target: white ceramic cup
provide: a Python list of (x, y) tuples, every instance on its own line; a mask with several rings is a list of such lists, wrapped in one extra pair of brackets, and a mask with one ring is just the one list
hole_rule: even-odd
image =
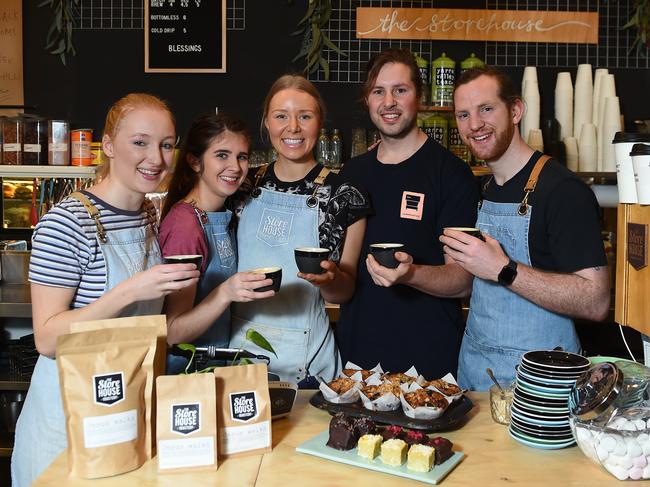
[[(642, 205), (650, 205), (650, 144), (643, 155), (636, 155), (634, 149), (631, 156), (635, 177), (638, 203)], [(636, 144), (632, 147), (635, 149), (644, 144)]]
[(630, 153), (634, 144), (639, 143), (650, 144), (650, 134), (644, 134), (617, 132), (612, 142), (615, 153), (617, 178), (617, 182), (619, 194), (619, 203), (638, 203), (634, 169)]

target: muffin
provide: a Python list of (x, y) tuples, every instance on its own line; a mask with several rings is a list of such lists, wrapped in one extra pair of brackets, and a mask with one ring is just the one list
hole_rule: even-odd
[(393, 393), (398, 399), (400, 395), (400, 388), (399, 384), (391, 382), (385, 382), (379, 385), (367, 385), (361, 390), (366, 397), (371, 400), (377, 399), (381, 396), (385, 395), (389, 393)]
[(343, 369), (343, 374), (348, 377), (350, 377), (356, 373), (359, 372), (361, 373), (363, 381), (367, 380), (374, 372), (368, 370), (362, 369)]
[(444, 394), (449, 396), (453, 396), (462, 393), (461, 388), (455, 384), (446, 381), (442, 379), (436, 379), (425, 383), (422, 387), (433, 387)]
[(398, 385), (403, 384), (409, 384), (416, 381), (416, 378), (407, 375), (403, 373), (386, 373), (381, 376), (382, 381), (387, 381)]
[(351, 389), (356, 385), (355, 381), (349, 378), (345, 377), (340, 377), (335, 379), (328, 383), (328, 386), (335, 392), (340, 395), (345, 393)]
[(428, 407), (444, 409), (448, 406), (448, 401), (443, 395), (435, 391), (428, 389), (418, 389), (414, 391), (405, 393), (404, 392), (403, 396), (407, 403), (413, 408), (422, 407)]

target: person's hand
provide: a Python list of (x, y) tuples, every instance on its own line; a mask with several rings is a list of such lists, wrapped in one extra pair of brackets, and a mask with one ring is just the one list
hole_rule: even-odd
[(157, 299), (165, 296), (171, 293), (185, 288), (197, 284), (200, 274), (195, 265), (190, 263), (185, 263), (181, 264), (161, 264), (154, 266), (147, 270), (136, 273), (127, 281), (130, 288), (130, 292), (133, 297), (135, 302)]
[(484, 233), (485, 242), (461, 231), (446, 229), (439, 239), (443, 246), (443, 251), (464, 269), (475, 276), (486, 280), (497, 281), (498, 275), (502, 269), (509, 261), (499, 242), (495, 239)]
[(405, 276), (410, 272), (413, 259), (408, 253), (399, 251), (400, 252), (395, 252), (395, 258), (399, 263), (398, 267), (393, 269), (385, 267), (379, 264), (372, 254), (368, 254), (366, 261), (366, 265), (370, 275), (376, 285), (384, 287), (389, 287), (401, 283)]
[(249, 272), (240, 272), (233, 275), (225, 281), (221, 286), (225, 292), (230, 302), (248, 302), (271, 297), (275, 295), (275, 291), (271, 290), (260, 292), (254, 290), (266, 286), (270, 286), (273, 282), (271, 278), (266, 278), (265, 274)]
[(329, 260), (325, 260), (320, 262), (321, 268), (325, 269), (325, 272), (318, 274), (304, 273), (298, 272), (297, 276), (309, 282), (317, 287), (321, 287), (334, 281), (339, 270), (337, 264)]

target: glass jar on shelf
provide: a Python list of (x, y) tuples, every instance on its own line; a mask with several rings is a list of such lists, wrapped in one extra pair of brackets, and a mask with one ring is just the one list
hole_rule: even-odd
[(22, 164), (22, 151), (23, 123), (21, 117), (9, 117), (4, 120), (3, 125), (3, 164), (8, 165), (18, 165)]

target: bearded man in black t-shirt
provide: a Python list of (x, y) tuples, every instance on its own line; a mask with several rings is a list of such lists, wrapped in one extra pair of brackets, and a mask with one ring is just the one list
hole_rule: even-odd
[[(368, 217), (363, 249), (367, 249), (358, 268), (356, 291), (349, 303), (343, 304), (336, 332), (343, 362), (352, 361), (365, 368), (372, 368), (379, 362), (384, 370), (402, 373), (413, 366), (428, 379), (440, 378), (450, 372), (455, 376), (464, 322), (458, 297), (469, 294), (472, 276), (444, 255), (438, 238), (446, 226), (471, 226), (475, 223), (478, 186), (468, 166), (417, 128), (416, 119), (422, 85), (413, 55), (409, 50), (391, 49), (380, 54), (371, 62), (363, 92), (370, 116), (381, 135), (381, 143), (370, 151), (349, 161), (341, 174), (350, 182), (367, 189), (374, 211)], [(370, 243), (400, 242), (406, 252), (397, 252), (398, 268), (392, 269), (382, 266), (368, 252)]]
[(572, 352), (580, 352), (580, 345), (571, 317), (598, 321), (607, 317), (610, 299), (609, 277), (598, 217), (598, 205), (592, 191), (577, 177), (562, 165), (529, 147), (519, 133), (518, 124), (525, 108), (510, 79), (495, 68), (485, 67), (466, 71), (457, 82), (454, 95), (454, 110), (461, 138), (477, 158), (485, 160), (493, 173), (485, 184), (476, 226), (481, 230), (484, 240), (454, 230), (446, 230), (441, 238), (446, 254), (474, 276), (470, 310), (459, 359), (459, 382), (462, 387), (485, 391), (492, 384), (485, 371), (489, 366), (502, 384), (513, 382), (515, 375), (515, 367), (526, 350), (560, 348)]

